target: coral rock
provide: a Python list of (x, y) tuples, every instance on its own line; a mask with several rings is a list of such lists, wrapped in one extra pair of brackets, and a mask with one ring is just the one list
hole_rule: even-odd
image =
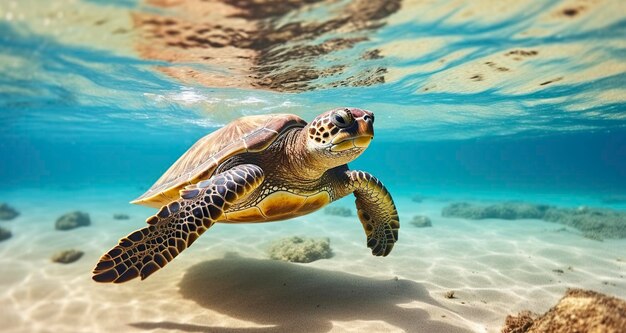
[(59, 252), (53, 255), (51, 259), (53, 262), (66, 264), (74, 262), (81, 258), (84, 253), (81, 251), (70, 249), (71, 250), (67, 250)]
[(414, 216), (411, 222), (410, 222), (413, 226), (421, 228), (426, 227), (431, 227), (432, 225), (430, 218), (429, 218), (426, 216), (421, 216), (417, 215), (419, 216)]
[(0, 220), (9, 220), (13, 219), (19, 215), (19, 212), (7, 204), (5, 203), (0, 203)]
[(505, 324), (501, 331), (503, 333), (522, 333), (526, 332), (534, 324), (534, 320), (537, 316), (529, 311), (522, 311), (516, 316), (508, 315), (505, 320)]
[(83, 226), (89, 226), (91, 222), (88, 214), (80, 211), (74, 211), (76, 212), (71, 212), (64, 215), (58, 218), (55, 224), (55, 228), (58, 230), (68, 230)]
[(330, 241), (328, 238), (320, 239), (303, 238), (294, 236), (275, 241), (270, 247), (268, 251), (272, 259), (279, 260), (283, 260), (292, 262), (307, 263), (321, 259), (326, 259), (332, 257), (332, 251), (330, 247)]
[(508, 316), (501, 332), (506, 333), (536, 333), (545, 332), (560, 333), (579, 332), (616, 333), (623, 332), (626, 327), (626, 301), (589, 290), (575, 289), (569, 289), (560, 301), (546, 313), (536, 318), (529, 311), (524, 311), (515, 316)]
[(9, 239), (12, 235), (11, 231), (7, 230), (8, 229), (2, 228), (0, 226), (0, 241), (3, 241)]

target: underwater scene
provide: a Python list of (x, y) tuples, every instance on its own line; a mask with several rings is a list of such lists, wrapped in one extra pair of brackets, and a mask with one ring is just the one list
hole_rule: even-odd
[(0, 332), (626, 332), (626, 1), (618, 0), (459, 1), (453, 0), (1, 0), (0, 8)]

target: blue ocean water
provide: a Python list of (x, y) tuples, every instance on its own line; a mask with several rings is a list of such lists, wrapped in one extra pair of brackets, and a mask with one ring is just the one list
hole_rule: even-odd
[[(0, 153), (0, 201), (19, 206), (34, 193), (42, 198), (60, 191), (68, 195), (67, 210), (72, 209), (73, 193), (95, 193), (88, 200), (96, 202), (114, 193), (116, 206), (143, 193), (167, 168), (199, 138), (246, 114), (295, 113), (308, 121), (327, 109), (345, 105), (370, 110), (376, 114), (375, 137), (368, 150), (349, 167), (369, 171), (382, 180), (399, 201), (408, 202), (415, 195), (446, 200), (526, 201), (567, 207), (590, 206), (626, 210), (626, 9), (622, 1), (607, 1), (600, 5), (562, 1), (528, 1), (495, 15), (479, 10), (490, 2), (451, 6), (447, 1), (435, 1), (427, 7), (416, 1), (405, 1), (376, 29), (344, 33), (368, 38), (352, 47), (321, 56), (314, 63), (321, 68), (350, 64), (338, 77), (320, 76), (312, 81), (319, 88), (303, 91), (275, 91), (251, 87), (215, 86), (182, 80), (162, 70), (190, 67), (209, 74), (230, 73), (231, 68), (217, 68), (201, 63), (176, 63), (143, 56), (136, 45), (142, 36), (130, 17), (136, 13), (165, 14), (179, 9), (158, 6), (148, 1), (106, 1), (84, 0), (73, 3), (77, 8), (33, 0), (0, 3)], [(360, 86), (332, 86), (330, 82), (385, 67), (384, 82)], [(341, 0), (333, 5), (322, 3), (282, 19), (281, 24), (347, 3)], [(510, 60), (515, 49), (536, 54), (520, 60)], [(344, 34), (339, 30), (308, 42), (315, 44)], [(363, 61), (361, 53), (378, 49), (383, 56)], [(564, 14), (573, 7), (575, 15)]]
[[(28, 20), (7, 19), (12, 6), (4, 6), (5, 20), (0, 22), (1, 94), (2, 149), (6, 157), (2, 162), (0, 180), (7, 186), (53, 186), (79, 184), (149, 183), (197, 139), (240, 115), (279, 112), (294, 112), (309, 120), (329, 107), (348, 105), (372, 110), (377, 114), (376, 139), (367, 153), (353, 164), (358, 167), (376, 170), (388, 182), (407, 189), (422, 186), (468, 186), (498, 189), (585, 191), (623, 193), (626, 188), (625, 146), (624, 51), (622, 43), (626, 27), (626, 20), (620, 17), (597, 24), (605, 11), (591, 12), (574, 23), (553, 23), (554, 33), (538, 37), (517, 36), (540, 20), (543, 13), (560, 7), (547, 1), (529, 6), (525, 13), (487, 23), (471, 22), (458, 23), (449, 18), (461, 7), (436, 20), (426, 18), (384, 26), (358, 48), (374, 48), (392, 40), (421, 42), (421, 38), (449, 38), (455, 41), (401, 57), (388, 56), (359, 66), (393, 66), (402, 72), (400, 79), (367, 87), (323, 89), (301, 93), (279, 93), (241, 89), (211, 88), (183, 84), (154, 70), (156, 66), (168, 65), (119, 52), (61, 40), (35, 30)], [(422, 90), (437, 76), (456, 75), (455, 70), (484, 57), (515, 48), (537, 49), (572, 45), (582, 48), (578, 53), (531, 60), (519, 69), (523, 76), (514, 76), (497, 85), (475, 89), (468, 86), (465, 92), (457, 87), (434, 92)], [(602, 66), (604, 62), (607, 68), (606, 73), (529, 89), (525, 85), (548, 72), (563, 77)], [(466, 55), (434, 70), (413, 70), (414, 66), (429, 64), (460, 51), (468, 51)], [(133, 1), (108, 4), (97, 2), (95, 7), (145, 8)], [(605, 92), (613, 92), (611, 99), (602, 99)], [(357, 50), (341, 51), (354, 54)]]

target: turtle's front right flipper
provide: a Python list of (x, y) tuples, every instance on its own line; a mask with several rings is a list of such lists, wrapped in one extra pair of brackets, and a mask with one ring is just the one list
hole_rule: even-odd
[(245, 164), (233, 168), (181, 191), (181, 198), (165, 206), (155, 215), (147, 219), (149, 226), (134, 232), (119, 241), (119, 244), (101, 257), (93, 272), (93, 279), (98, 282), (106, 282), (121, 283), (140, 276), (142, 280), (164, 266), (181, 252), (188, 247), (206, 230), (222, 217), (225, 211), (233, 202), (257, 188), (263, 182), (264, 176), (262, 169), (255, 165)]
[(353, 192), (356, 198), (357, 213), (366, 234), (367, 240), (367, 246), (372, 250), (372, 254), (376, 256), (387, 256), (391, 251), (395, 243), (398, 239), (398, 231), (400, 227), (398, 213), (391, 195), (381, 182), (375, 177), (367, 172), (359, 171), (348, 171), (347, 174), (349, 178), (349, 187)]

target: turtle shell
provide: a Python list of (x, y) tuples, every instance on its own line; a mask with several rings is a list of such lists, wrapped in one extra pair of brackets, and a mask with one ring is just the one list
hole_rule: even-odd
[(188, 185), (210, 178), (221, 163), (232, 156), (248, 152), (259, 152), (264, 150), (289, 128), (306, 126), (306, 122), (296, 115), (288, 114), (272, 114), (268, 115), (248, 116), (237, 119), (220, 129), (201, 138), (191, 147), (161, 176), (151, 188), (131, 203), (154, 207), (159, 207), (179, 198), (179, 190)]

